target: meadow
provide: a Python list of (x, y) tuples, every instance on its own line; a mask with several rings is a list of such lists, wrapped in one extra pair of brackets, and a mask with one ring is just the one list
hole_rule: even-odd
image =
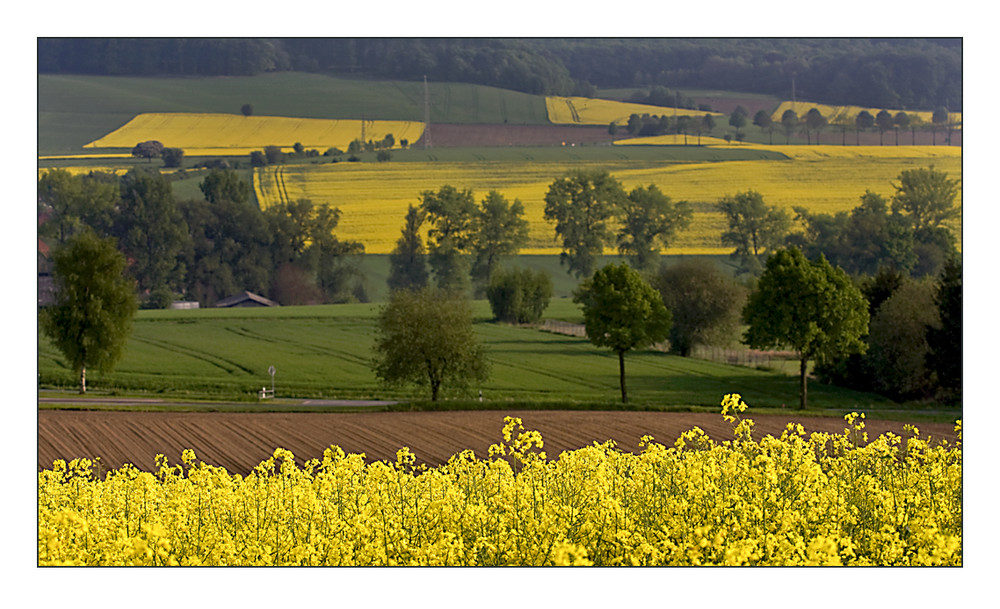
[[(380, 304), (351, 304), (250, 309), (219, 309), (139, 311), (124, 356), (111, 374), (88, 373), (88, 382), (100, 390), (137, 391), (166, 396), (208, 396), (255, 401), (261, 386), (271, 386), (267, 367), (275, 365), (278, 397), (356, 399), (427, 399), (427, 393), (417, 388), (388, 389), (379, 385), (370, 366), (375, 318)], [(488, 302), (474, 301), (475, 332), (488, 349), (493, 373), (484, 385), (446, 394), (451, 399), (471, 399), (481, 391), (490, 404), (530, 403), (615, 405), (619, 401), (617, 358), (608, 351), (597, 349), (585, 338), (490, 322)], [(763, 408), (795, 404), (798, 393), (797, 377), (785, 373), (676, 356), (652, 350), (633, 352), (627, 358), (629, 393), (635, 406), (686, 407), (711, 406), (713, 396), (738, 390)], [(816, 384), (810, 390), (810, 407), (818, 409), (892, 408), (892, 403), (877, 396)], [(39, 335), (38, 370), (42, 386), (73, 386), (74, 374), (63, 366), (61, 356), (43, 335)], [(567, 299), (554, 299), (545, 318), (579, 323), (582, 317), (576, 304)]]

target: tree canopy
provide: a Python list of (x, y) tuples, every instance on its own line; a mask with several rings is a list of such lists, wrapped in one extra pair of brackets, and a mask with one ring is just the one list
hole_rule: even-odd
[(457, 293), (428, 287), (418, 290), (397, 290), (393, 292), (388, 303), (381, 308), (377, 321), (374, 348), (373, 368), (377, 378), (389, 385), (414, 384), (429, 387), (432, 402), (437, 400), (442, 387), (465, 388), (469, 383), (486, 381), (490, 369), (485, 350), (475, 335), (469, 301)]
[(593, 273), (598, 257), (603, 254), (605, 244), (611, 240), (613, 232), (608, 224), (626, 196), (621, 184), (606, 171), (577, 171), (552, 182), (545, 197), (544, 219), (555, 224), (555, 230), (562, 243), (561, 261), (576, 277), (586, 277)]
[(843, 270), (831, 266), (823, 256), (811, 263), (799, 249), (793, 247), (777, 251), (768, 258), (765, 268), (743, 311), (743, 320), (747, 327), (742, 341), (753, 349), (775, 349), (790, 348), (797, 352), (800, 362), (800, 408), (807, 408), (807, 364), (810, 359), (827, 360), (854, 352), (862, 352), (867, 348), (862, 338), (868, 333), (869, 313), (865, 298)]
[(40, 327), (66, 358), (68, 366), (78, 374), (80, 393), (86, 393), (86, 372), (88, 368), (95, 368), (103, 372), (110, 371), (120, 359), (132, 330), (132, 322), (137, 306), (133, 283), (125, 275), (126, 259), (118, 250), (113, 238), (100, 239), (92, 231), (86, 230), (72, 236), (53, 251), (53, 273), (57, 288), (55, 304), (40, 313)]
[(618, 355), (620, 383), (622, 402), (627, 403), (625, 364), (625, 354), (634, 349), (651, 345), (666, 339), (671, 326), (672, 316), (663, 303), (659, 295), (642, 277), (637, 271), (623, 263), (619, 265), (611, 264), (597, 270), (590, 279), (584, 281), (574, 295), (574, 301), (582, 306), (587, 337), (595, 346), (607, 348)]

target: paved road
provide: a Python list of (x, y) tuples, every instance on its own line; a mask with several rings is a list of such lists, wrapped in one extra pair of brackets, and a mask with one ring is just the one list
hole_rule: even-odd
[(325, 400), (321, 399), (305, 400), (287, 400), (252, 402), (233, 402), (217, 401), (189, 402), (149, 398), (90, 397), (44, 397), (40, 396), (37, 402), (51, 404), (67, 404), (80, 405), (84, 404), (136, 406), (160, 404), (182, 406), (202, 405), (265, 406), (271, 407), (292, 406), (370, 407), (392, 405), (398, 403), (394, 401), (364, 400)]

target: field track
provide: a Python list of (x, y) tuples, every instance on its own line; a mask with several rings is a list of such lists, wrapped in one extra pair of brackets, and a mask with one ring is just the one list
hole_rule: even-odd
[[(329, 445), (338, 445), (347, 453), (364, 452), (370, 460), (395, 460), (396, 450), (407, 445), (417, 457), (417, 462), (437, 466), (464, 449), (473, 449), (477, 457), (486, 458), (490, 444), (500, 443), (504, 415), (521, 417), (525, 429), (541, 431), (547, 456), (554, 458), (563, 451), (613, 439), (621, 450), (636, 451), (641, 437), (648, 434), (661, 444), (671, 446), (681, 433), (697, 426), (717, 441), (732, 439), (732, 428), (719, 414), (587, 411), (473, 411), (374, 413), (165, 413), (38, 410), (38, 469), (50, 469), (54, 460), (100, 456), (104, 470), (130, 463), (142, 470), (152, 471), (156, 453), (164, 454), (173, 465), (179, 463), (182, 449), (191, 448), (200, 460), (244, 476), (279, 447), (291, 450), (299, 462), (320, 457)], [(807, 431), (842, 433), (846, 425), (841, 418), (799, 418), (789, 415), (749, 415), (756, 423), (755, 437), (780, 434), (787, 422), (801, 422)], [(919, 423), (921, 436), (955, 441), (953, 424)], [(867, 421), (866, 428), (870, 440), (887, 431), (906, 438), (902, 422)]]

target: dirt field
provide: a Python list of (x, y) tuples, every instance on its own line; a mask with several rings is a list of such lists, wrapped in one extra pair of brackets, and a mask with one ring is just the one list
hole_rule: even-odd
[[(563, 144), (584, 144), (607, 143), (623, 138), (624, 134), (613, 136), (609, 135), (607, 126), (531, 125), (488, 125), (466, 124), (431, 124), (431, 146), (440, 147), (545, 146), (557, 146)], [(423, 139), (413, 144), (414, 149), (423, 147)]]
[[(143, 470), (152, 470), (156, 453), (163, 453), (173, 464), (179, 463), (182, 449), (192, 448), (200, 460), (244, 475), (280, 447), (293, 451), (299, 461), (320, 457), (327, 446), (338, 445), (347, 453), (364, 452), (370, 460), (395, 460), (395, 450), (407, 445), (421, 462), (437, 466), (465, 448), (473, 449), (478, 457), (486, 458), (489, 445), (500, 442), (505, 413), (522, 418), (525, 429), (541, 431), (550, 459), (562, 452), (613, 438), (621, 450), (636, 451), (640, 437), (649, 433), (658, 442), (670, 446), (682, 432), (697, 426), (718, 441), (732, 439), (732, 428), (717, 414), (631, 412), (481, 411), (394, 413), (278, 413), (244, 414), (222, 413), (152, 413), (38, 410), (38, 469), (51, 468), (53, 460), (100, 456), (105, 468), (116, 468), (128, 462)], [(787, 416), (753, 416), (758, 435), (779, 435), (788, 421), (800, 421), (807, 430), (841, 433), (846, 425), (841, 418), (797, 418), (791, 413)], [(921, 435), (955, 441), (952, 424), (920, 424)], [(867, 421), (870, 439), (887, 430), (905, 437), (902, 422)]]

